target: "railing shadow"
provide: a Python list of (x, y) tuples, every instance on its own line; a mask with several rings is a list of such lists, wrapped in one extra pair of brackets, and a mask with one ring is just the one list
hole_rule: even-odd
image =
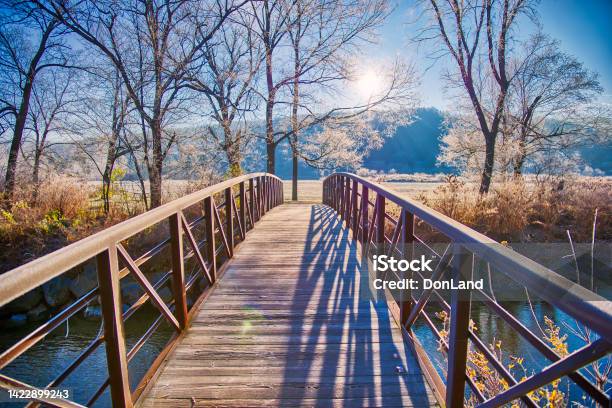
[[(288, 353), (280, 398), (284, 405), (292, 405), (288, 401), (316, 398), (315, 406), (327, 406), (331, 398), (344, 400), (344, 405), (354, 405), (358, 399), (370, 406), (401, 406), (409, 400), (415, 406), (422, 406), (427, 400), (427, 387), (421, 375), (414, 375), (418, 366), (411, 351), (407, 347), (395, 345), (393, 339), (401, 341), (401, 333), (394, 327), (384, 298), (374, 296), (370, 291), (367, 267), (360, 257), (360, 248), (352, 238), (333, 209), (324, 205), (313, 205), (311, 209), (307, 240), (300, 264), (299, 274), (290, 310), (297, 315), (291, 322), (291, 338), (300, 338), (299, 343), (295, 345), (297, 356)], [(300, 363), (301, 378), (296, 377), (292, 368)]]

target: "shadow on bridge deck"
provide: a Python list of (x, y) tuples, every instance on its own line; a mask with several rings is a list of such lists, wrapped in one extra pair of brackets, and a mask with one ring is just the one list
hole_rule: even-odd
[(384, 300), (378, 300), (370, 290), (366, 268), (361, 259), (359, 247), (333, 210), (321, 204), (282, 205), (269, 212), (236, 251), (217, 287), (202, 306), (190, 329), (170, 356), (155, 383), (150, 387), (143, 401), (144, 407), (234, 406), (320, 406), (324, 407), (399, 406), (423, 407), (437, 404), (411, 351), (405, 344)]

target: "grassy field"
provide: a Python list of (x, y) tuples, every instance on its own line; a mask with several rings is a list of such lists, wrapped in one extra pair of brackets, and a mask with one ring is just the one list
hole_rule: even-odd
[[(419, 194), (431, 192), (442, 183), (438, 182), (381, 182), (381, 184), (395, 191), (401, 195), (410, 198), (416, 198)], [(322, 180), (300, 180), (298, 183), (298, 199), (302, 202), (322, 202)], [(291, 180), (283, 180), (285, 202), (291, 200)]]

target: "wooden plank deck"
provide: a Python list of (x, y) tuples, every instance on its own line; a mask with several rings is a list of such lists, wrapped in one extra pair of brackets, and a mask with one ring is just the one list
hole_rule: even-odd
[(194, 407), (202, 406), (235, 407), (305, 406), (342, 407), (381, 406), (388, 407), (420, 407), (436, 405), (435, 399), (410, 349), (403, 343), (401, 335), (384, 301), (376, 301), (369, 297), (367, 272), (361, 264), (358, 247), (332, 210), (321, 204), (287, 204), (271, 210), (257, 225), (237, 251), (217, 287), (202, 306), (190, 329), (169, 357), (158, 378), (141, 401), (144, 407)]

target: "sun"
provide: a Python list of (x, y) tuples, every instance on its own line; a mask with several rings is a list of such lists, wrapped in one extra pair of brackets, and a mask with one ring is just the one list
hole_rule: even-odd
[(371, 97), (380, 91), (382, 83), (381, 77), (372, 69), (368, 69), (358, 76), (356, 83), (356, 89), (362, 96), (367, 98)]

